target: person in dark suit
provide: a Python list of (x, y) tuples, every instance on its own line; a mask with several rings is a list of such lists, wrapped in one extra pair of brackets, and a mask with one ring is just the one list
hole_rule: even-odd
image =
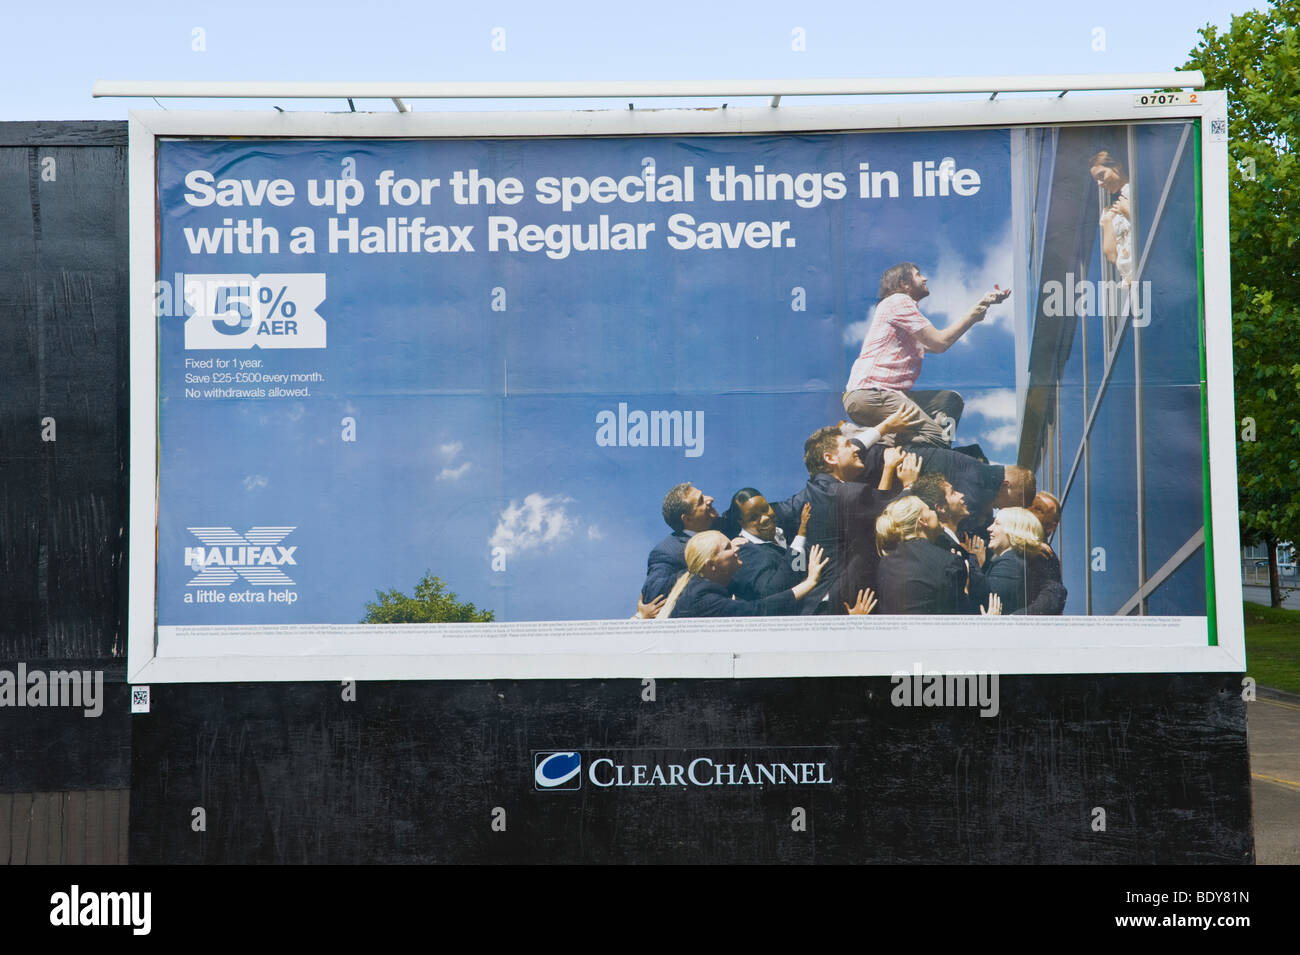
[(696, 533), (714, 528), (719, 517), (714, 505), (714, 499), (687, 482), (673, 486), (665, 497), (662, 506), (662, 514), (672, 533), (653, 548), (647, 560), (647, 575), (641, 591), (641, 600), (649, 605), (656, 597), (666, 595), (673, 583), (686, 568), (684, 553), (688, 541)]
[(1034, 576), (1041, 578), (1042, 556), (1042, 527), (1037, 517), (1026, 508), (1002, 508), (988, 529), (990, 558), (985, 566), (985, 577), (990, 591), (999, 594), (1006, 613), (1016, 613), (1026, 609), (1030, 592), (1030, 565), (1036, 565)]
[(967, 454), (949, 449), (917, 444), (908, 446), (908, 450), (917, 454), (921, 461), (921, 473), (936, 471), (942, 473), (955, 489), (963, 494), (969, 516), (958, 525), (958, 535), (962, 539), (972, 536), (984, 537), (994, 508), (1027, 507), (1036, 493), (1036, 480), (1032, 471), (1015, 465), (988, 464)]
[[(741, 563), (736, 544), (719, 531), (707, 531), (696, 535), (687, 545), (685, 554), (688, 569), (676, 582), (657, 618), (759, 616), (796, 614), (799, 602), (813, 592), (827, 563), (819, 547), (815, 544), (809, 549), (807, 576), (793, 587), (752, 602), (732, 598), (727, 589)], [(874, 595), (862, 592), (847, 612), (855, 614), (867, 614), (875, 607)]]
[(937, 471), (928, 471), (920, 475), (911, 486), (911, 493), (918, 497), (935, 512), (940, 522), (941, 530), (935, 542), (963, 559), (966, 564), (969, 584), (968, 595), (975, 604), (983, 604), (989, 594), (983, 568), (987, 553), (983, 538), (971, 535), (962, 538), (958, 536), (959, 525), (969, 517), (964, 494), (953, 487), (944, 474)]
[(961, 614), (976, 613), (997, 614), (1002, 611), (996, 594), (990, 596), (987, 607), (979, 605), (970, 599), (967, 564), (962, 558), (935, 543), (941, 531), (938, 515), (917, 496), (907, 495), (889, 503), (876, 521), (877, 546), (881, 556), (878, 574), (880, 607), (884, 614)]
[(798, 532), (792, 543), (787, 544), (783, 530), (778, 526), (774, 510), (762, 494), (753, 488), (743, 488), (735, 493), (725, 518), (728, 526), (735, 526), (744, 542), (738, 547), (742, 565), (731, 580), (730, 591), (739, 600), (756, 600), (795, 586), (806, 571), (806, 535), (811, 512), (811, 503), (803, 504)]
[[(800, 613), (839, 612), (841, 607), (854, 604), (857, 592), (875, 586), (874, 576), (861, 556), (862, 545), (854, 540), (864, 537), (871, 542), (875, 518), (894, 491), (882, 492), (879, 485), (893, 480), (894, 468), (883, 468), (875, 487), (864, 482), (866, 470), (862, 457), (864, 442), (859, 438), (847, 438), (837, 425), (818, 429), (805, 442), (804, 464), (810, 476), (805, 488), (786, 501), (773, 505), (778, 524), (789, 534), (806, 503), (811, 505), (811, 517), (807, 526), (807, 543), (822, 547), (828, 562), (818, 590), (804, 603)], [(854, 572), (841, 583), (842, 572), (852, 561)], [(894, 421), (906, 420), (900, 414)]]
[(876, 545), (876, 521), (884, 507), (900, 494), (901, 484), (916, 480), (920, 465), (916, 456), (897, 447), (886, 447), (883, 452), (883, 466), (880, 478), (870, 492), (853, 491), (846, 494), (855, 505), (841, 509), (841, 535), (843, 543), (843, 565), (839, 579), (839, 605), (845, 605), (853, 593), (877, 587), (880, 556)]
[(798, 612), (798, 602), (813, 591), (826, 564), (819, 547), (814, 546), (809, 553), (807, 576), (793, 587), (754, 601), (733, 599), (727, 588), (742, 564), (734, 541), (717, 531), (704, 531), (694, 536), (685, 548), (686, 570), (676, 581), (656, 619), (676, 617), (698, 617), (792, 615)]
[(1027, 603), (1023, 613), (1033, 615), (1058, 615), (1063, 613), (1069, 593), (1063, 584), (1060, 560), (1050, 546), (1050, 542), (1059, 524), (1061, 512), (1060, 502), (1055, 496), (1047, 492), (1038, 492), (1028, 508), (1040, 521), (1043, 531), (1043, 546), (1039, 561), (1030, 561), (1027, 570)]

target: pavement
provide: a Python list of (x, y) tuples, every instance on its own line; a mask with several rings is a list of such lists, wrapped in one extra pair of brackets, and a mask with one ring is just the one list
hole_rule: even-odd
[(1248, 740), (1252, 781), (1252, 801), (1257, 865), (1300, 865), (1300, 695), (1258, 687), (1256, 700), (1247, 704)]
[[(1256, 700), (1248, 703), (1247, 718), (1252, 784), (1253, 815), (1257, 865), (1300, 865), (1300, 695), (1258, 686)], [(1243, 597), (1249, 602), (1270, 605), (1270, 596), (1268, 587), (1243, 585)], [(1284, 587), (1284, 608), (1300, 610), (1300, 591), (1286, 592)]]

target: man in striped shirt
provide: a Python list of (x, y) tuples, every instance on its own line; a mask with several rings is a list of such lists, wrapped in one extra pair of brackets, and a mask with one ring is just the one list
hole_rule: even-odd
[(925, 352), (942, 353), (985, 316), (988, 308), (1005, 300), (1011, 292), (996, 287), (978, 302), (965, 317), (943, 329), (936, 329), (917, 308), (917, 303), (929, 294), (926, 278), (914, 263), (905, 262), (888, 269), (882, 276), (879, 292), (880, 297), (858, 358), (851, 369), (844, 396), (844, 408), (853, 422), (870, 428), (901, 409), (910, 409), (914, 432), (886, 436), (884, 443), (918, 443), (949, 447), (964, 405), (961, 395), (953, 391), (912, 391), (920, 372)]

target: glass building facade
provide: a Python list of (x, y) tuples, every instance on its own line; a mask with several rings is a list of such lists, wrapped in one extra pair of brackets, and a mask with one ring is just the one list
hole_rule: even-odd
[[(1203, 341), (1197, 183), (1197, 125), (1191, 122), (1019, 129), (1012, 140), (1018, 276), (1036, 295), (1022, 296), (1016, 319), (1018, 463), (1035, 471), (1039, 487), (1062, 501), (1061, 523), (1051, 543), (1060, 557), (1068, 598), (1066, 614), (1205, 615), (1207, 607)], [(1105, 219), (1121, 241), (1109, 244)]]

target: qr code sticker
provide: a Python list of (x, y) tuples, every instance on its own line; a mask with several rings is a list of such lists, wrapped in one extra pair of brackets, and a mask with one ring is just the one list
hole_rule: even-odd
[(1226, 137), (1227, 133), (1227, 124), (1225, 119), (1210, 119), (1210, 135), (1213, 137)]
[(150, 688), (147, 686), (133, 686), (131, 690), (131, 713), (148, 713), (150, 710)]

